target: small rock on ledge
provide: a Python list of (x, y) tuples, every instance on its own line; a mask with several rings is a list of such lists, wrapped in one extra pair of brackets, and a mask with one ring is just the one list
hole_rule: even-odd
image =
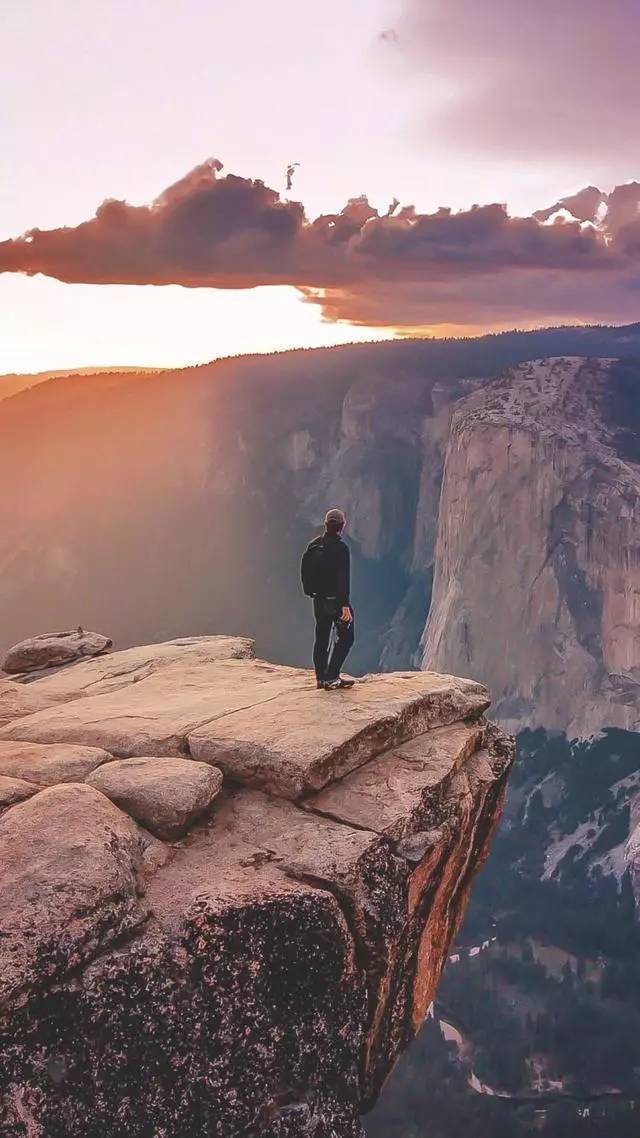
[(57, 667), (82, 658), (100, 655), (112, 647), (112, 640), (100, 634), (86, 631), (80, 627), (74, 630), (41, 635), (25, 640), (9, 649), (3, 664), (3, 670), (8, 674), (19, 674), (45, 668)]

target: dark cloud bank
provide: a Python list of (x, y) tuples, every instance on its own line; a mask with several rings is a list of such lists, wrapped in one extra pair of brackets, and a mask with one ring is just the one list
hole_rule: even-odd
[(221, 174), (221, 164), (213, 159), (196, 168), (145, 207), (107, 199), (93, 218), (73, 228), (31, 232), (0, 244), (0, 271), (44, 274), (71, 283), (177, 284), (189, 287), (238, 288), (285, 284), (295, 286), (331, 320), (409, 328), (449, 325), (469, 329), (566, 320), (619, 321), (640, 318), (640, 183), (624, 184), (606, 196), (593, 186), (527, 218), (510, 217), (504, 205), (491, 204), (456, 213), (444, 208), (428, 215), (395, 205), (382, 216), (363, 198), (351, 199), (340, 213), (308, 219), (300, 202), (284, 201), (261, 181)]

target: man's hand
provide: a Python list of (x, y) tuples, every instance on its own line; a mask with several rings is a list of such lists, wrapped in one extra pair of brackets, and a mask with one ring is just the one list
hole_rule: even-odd
[(340, 621), (346, 623), (351, 623), (352, 619), (351, 611), (349, 606), (343, 606), (340, 617)]

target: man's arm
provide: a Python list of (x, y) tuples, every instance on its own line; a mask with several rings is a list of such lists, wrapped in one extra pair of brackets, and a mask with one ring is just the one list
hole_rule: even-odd
[(342, 620), (351, 620), (351, 614), (349, 609), (350, 599), (350, 552), (348, 546), (340, 543), (340, 550), (342, 555), (340, 568), (338, 600), (342, 610), (341, 617)]

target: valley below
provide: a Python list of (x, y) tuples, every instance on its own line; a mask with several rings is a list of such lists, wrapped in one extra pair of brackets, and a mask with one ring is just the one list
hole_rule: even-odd
[[(457, 946), (452, 953), (436, 999), (434, 1014), (404, 1062), (413, 1069), (394, 1073), (369, 1121), (369, 1138), (400, 1138), (419, 1133), (456, 1134), (462, 1123), (471, 1135), (493, 1134), (513, 1138), (529, 1135), (623, 1138), (636, 1134), (640, 1118), (640, 942), (633, 893), (624, 857), (631, 827), (628, 785), (635, 786), (640, 756), (636, 733), (606, 730), (599, 738), (579, 744), (543, 731), (522, 731), (503, 820), (486, 867), (477, 884)], [(446, 1093), (432, 1084), (434, 1070), (444, 1078)], [(443, 1105), (431, 1132), (433, 1099)], [(547, 794), (551, 777), (557, 783), (554, 798)]]

